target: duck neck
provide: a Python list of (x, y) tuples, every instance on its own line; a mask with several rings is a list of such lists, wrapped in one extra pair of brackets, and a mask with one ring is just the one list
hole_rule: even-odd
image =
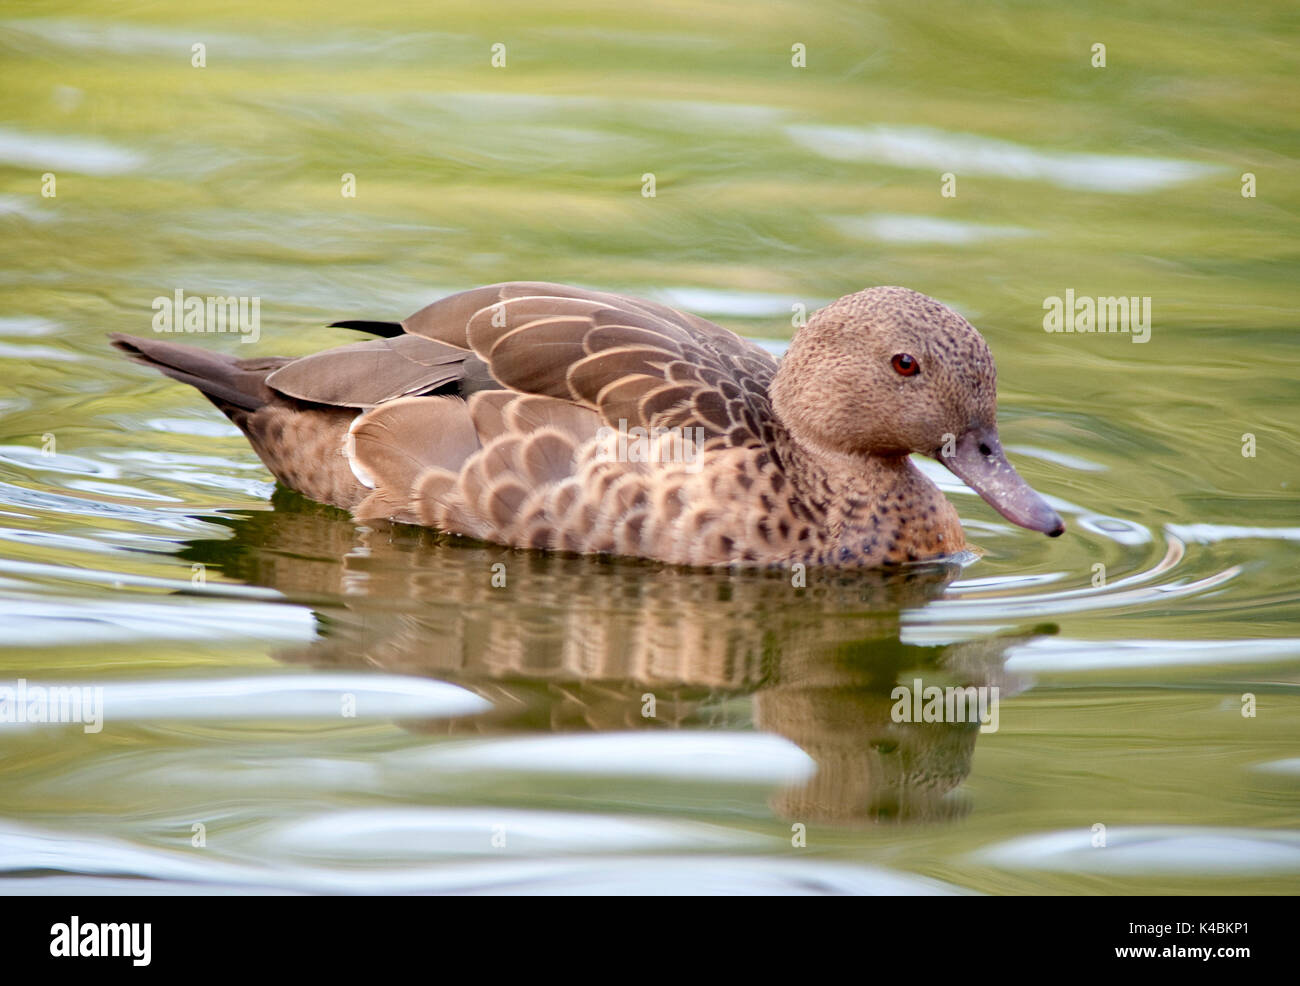
[(833, 517), (842, 522), (848, 521), (870, 507), (866, 500), (891, 492), (904, 473), (908, 465), (906, 457), (859, 456), (829, 449), (786, 432), (778, 437), (777, 447), (786, 472), (806, 504), (815, 508), (829, 520)]
[(777, 446), (799, 497), (821, 531), (826, 560), (841, 563), (852, 560), (865, 564), (915, 560), (960, 549), (962, 538), (954, 509), (940, 491), (906, 456), (863, 456), (836, 452), (793, 437), (786, 432)]

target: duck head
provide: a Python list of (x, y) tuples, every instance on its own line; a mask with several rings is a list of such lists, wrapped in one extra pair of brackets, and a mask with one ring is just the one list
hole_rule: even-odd
[(996, 427), (996, 370), (989, 348), (977, 330), (952, 309), (922, 294), (900, 287), (876, 287), (844, 297), (816, 313), (796, 335), (774, 379), (771, 392), (776, 412), (797, 442), (852, 457), (898, 457), (915, 452), (935, 457), (1007, 519), (1023, 527), (1055, 536), (1065, 531), (1062, 519), (1016, 472), (1006, 459)]

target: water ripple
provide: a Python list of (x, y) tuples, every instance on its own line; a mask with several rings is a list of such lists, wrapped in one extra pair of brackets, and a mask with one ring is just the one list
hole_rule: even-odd
[[(272, 641), (306, 641), (316, 637), (316, 623), (310, 610), (296, 606), (198, 600), (181, 596), (161, 602), (125, 596), (121, 598), (43, 599), (17, 597), (0, 599), (0, 620), (4, 627), (0, 647), (48, 646), (81, 644), (89, 646), (147, 640), (182, 640), (208, 642), (241, 638)], [(17, 570), (16, 563), (2, 562), (4, 570)]]
[(1011, 673), (1046, 672), (1092, 672), (1125, 669), (1150, 669), (1167, 667), (1270, 663), (1293, 660), (1300, 655), (1300, 638), (1220, 640), (1147, 640), (1095, 641), (1043, 637), (1009, 649), (1005, 667)]
[(799, 747), (781, 737), (767, 734), (686, 731), (678, 732), (607, 732), (596, 735), (559, 735), (449, 744), (414, 752), (410, 755), (438, 770), (481, 771), (485, 770), (608, 777), (655, 777), (681, 781), (705, 781), (735, 783), (792, 784), (808, 780), (816, 771), (815, 761)]
[(400, 867), (328, 868), (319, 866), (251, 865), (220, 859), (212, 851), (150, 849), (103, 836), (80, 836), (0, 822), (0, 873), (18, 874), (45, 871), (51, 875), (0, 878), (0, 893), (44, 893), (47, 880), (59, 891), (86, 894), (123, 892), (123, 875), (157, 882), (125, 884), (131, 893), (210, 893), (238, 887), (240, 892), (386, 894), (400, 893), (589, 895), (593, 894), (678, 895), (746, 894), (751, 895), (946, 895), (966, 892), (949, 884), (879, 867), (843, 862), (700, 854), (673, 856), (572, 858), (459, 862), (420, 866), (404, 861)]
[(777, 840), (716, 825), (647, 817), (605, 816), (588, 813), (535, 811), (505, 808), (427, 808), (405, 807), (329, 812), (281, 824), (259, 841), (259, 848), (273, 858), (300, 857), (362, 861), (372, 858), (427, 858), (431, 855), (500, 854), (586, 854), (675, 849), (701, 851), (773, 846)]
[(136, 151), (120, 147), (98, 139), (32, 133), (0, 128), (0, 162), (19, 167), (32, 168), (42, 171), (64, 171), (93, 175), (112, 175), (135, 170), (143, 164), (144, 156)]
[(1256, 830), (1181, 826), (1147, 827), (1107, 827), (1104, 847), (1095, 847), (1090, 829), (1070, 830), (1014, 838), (975, 853), (974, 860), (1008, 868), (1114, 875), (1141, 874), (1169, 874), (1191, 876), (1275, 875), (1300, 872), (1300, 833), (1283, 830)]
[(949, 132), (929, 127), (889, 125), (862, 127), (818, 125), (787, 126), (786, 132), (795, 142), (827, 158), (976, 175), (986, 175), (1016, 180), (1044, 181), (1062, 187), (1101, 192), (1137, 193), (1148, 192), (1213, 175), (1223, 170), (1217, 166), (1183, 160), (1044, 150), (981, 135)]

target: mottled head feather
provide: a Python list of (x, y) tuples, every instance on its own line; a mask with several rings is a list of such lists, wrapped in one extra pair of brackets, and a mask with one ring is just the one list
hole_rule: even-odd
[[(950, 435), (959, 435), (976, 426), (992, 426), (996, 415), (996, 371), (990, 351), (978, 331), (952, 309), (931, 298), (903, 287), (876, 287), (846, 296), (817, 312), (797, 334), (773, 382), (772, 395), (777, 415), (796, 437), (818, 447), (852, 455), (901, 455), (914, 451), (934, 456)], [(919, 373), (903, 376), (892, 365), (895, 356), (907, 355), (919, 362)]]

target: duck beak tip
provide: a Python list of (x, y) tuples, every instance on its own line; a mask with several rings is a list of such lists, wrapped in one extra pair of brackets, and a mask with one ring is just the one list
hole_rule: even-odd
[(942, 450), (935, 457), (968, 485), (1005, 518), (1019, 526), (1042, 533), (1054, 538), (1064, 534), (1065, 525), (1058, 513), (1034, 490), (1019, 475), (1007, 460), (995, 427), (971, 428), (957, 440), (951, 455), (944, 455)]

